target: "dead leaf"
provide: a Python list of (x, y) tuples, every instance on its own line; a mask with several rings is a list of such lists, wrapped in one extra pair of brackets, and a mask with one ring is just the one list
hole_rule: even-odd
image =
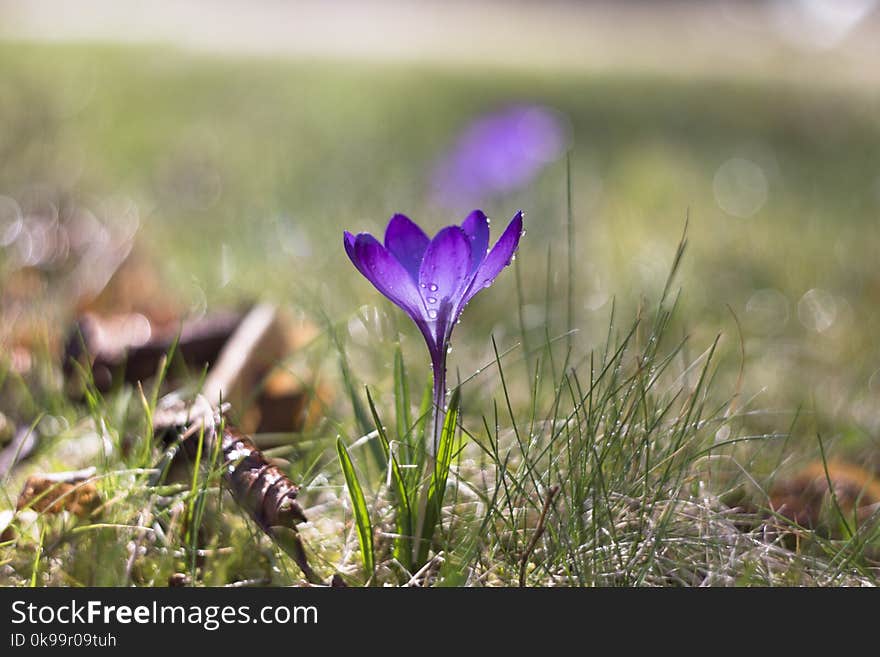
[(177, 572), (170, 575), (168, 579), (168, 587), (184, 587), (189, 586), (190, 582), (190, 577), (184, 573)]
[(88, 286), (84, 285), (80, 295), (77, 299), (77, 314), (113, 315), (122, 314), (141, 314), (148, 318), (151, 323), (158, 326), (172, 324), (185, 314), (185, 308), (181, 302), (168, 293), (169, 286), (160, 274), (154, 263), (162, 261), (148, 252), (141, 242), (121, 258), (113, 270), (106, 266), (103, 280), (99, 279), (90, 282)]
[(12, 525), (12, 522), (15, 517), (15, 512), (11, 510), (0, 511), (0, 543), (15, 540), (15, 531)]
[(175, 355), (196, 372), (213, 364), (242, 319), (242, 314), (235, 311), (224, 311), (211, 314), (197, 320), (183, 322), (181, 326), (163, 327), (154, 324), (144, 315), (136, 313), (106, 316), (88, 314), (81, 316), (69, 334), (65, 348), (64, 369), (69, 385), (69, 393), (76, 398), (82, 393), (78, 385), (78, 373), (73, 364), (74, 360), (91, 370), (95, 386), (101, 392), (109, 391), (118, 377), (131, 384), (150, 379), (157, 374), (161, 363), (176, 342)]
[(26, 481), (16, 505), (17, 510), (29, 508), (42, 513), (56, 514), (66, 510), (80, 517), (87, 517), (102, 503), (96, 486), (90, 479), (94, 473), (94, 468), (84, 471), (30, 476)]
[(771, 491), (770, 498), (772, 509), (802, 526), (813, 529), (820, 527), (822, 520), (822, 512), (830, 503), (828, 480), (830, 479), (837, 502), (843, 514), (849, 518), (854, 516), (861, 522), (868, 519), (880, 503), (880, 479), (876, 474), (857, 465), (837, 460), (829, 462), (827, 476), (823, 463), (819, 461), (811, 463), (796, 474), (777, 483)]

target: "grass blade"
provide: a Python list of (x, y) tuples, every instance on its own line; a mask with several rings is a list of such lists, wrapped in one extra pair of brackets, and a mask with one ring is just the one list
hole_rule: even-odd
[(394, 556), (407, 570), (411, 571), (413, 522), (410, 500), (405, 480), (397, 459), (391, 450), (387, 435), (379, 417), (368, 388), (366, 391), (369, 407), (374, 419), (379, 440), (387, 461), (390, 472), (390, 483), (397, 506), (396, 511), (396, 525), (398, 537), (394, 540)]
[(414, 428), (411, 434), (412, 438), (411, 443), (419, 447), (423, 448), (427, 443), (430, 424), (429, 420), (432, 415), (432, 406), (433, 402), (432, 387), (431, 381), (428, 381), (425, 387), (419, 409), (418, 419)]
[(372, 526), (364, 494), (348, 452), (341, 439), (337, 439), (337, 451), (340, 463), (347, 485), (354, 515), (365, 570), (368, 578), (372, 576), (375, 566)]
[(454, 454), (454, 440), (460, 409), (460, 389), (456, 388), (452, 395), (442, 428), (430, 483), (428, 488), (420, 541), (417, 552), (416, 567), (426, 562), (434, 530), (439, 521), (444, 496), (450, 467)]
[[(400, 345), (398, 344), (395, 350), (394, 369), (394, 391), (396, 418), (397, 436), (398, 440), (403, 440), (412, 425), (408, 390), (406, 378), (406, 370)], [(375, 411), (371, 403), (371, 410)]]

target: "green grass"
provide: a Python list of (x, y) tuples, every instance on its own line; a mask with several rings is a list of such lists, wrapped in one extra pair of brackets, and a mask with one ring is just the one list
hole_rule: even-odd
[[(141, 241), (174, 298), (195, 309), (266, 298), (303, 312), (322, 329), (305, 356), (337, 395), (321, 423), (283, 449), (311, 522), (302, 531), (316, 569), (324, 576), (339, 572), (353, 583), (370, 582), (488, 585), (547, 584), (561, 585), (832, 584), (876, 581), (877, 523), (826, 534), (798, 529), (798, 543), (766, 530), (767, 489), (799, 463), (829, 454), (877, 468), (880, 271), (874, 266), (880, 207), (880, 96), (867, 90), (766, 81), (461, 73), (441, 69), (197, 56), (161, 49), (3, 43), (0, 54), (0, 196), (88, 208), (102, 218), (125, 197), (138, 207)], [(36, 341), (36, 366), (25, 379), (13, 374), (0, 353), (0, 413), (39, 432), (41, 449), (4, 483), (0, 509), (11, 509), (26, 474), (96, 465), (105, 509), (89, 520), (44, 517), (17, 519), (17, 538), (0, 546), (0, 581), (15, 584), (164, 585), (173, 572), (188, 573), (195, 584), (288, 583), (300, 577), (295, 564), (238, 513), (209, 467), (155, 478), (163, 448), (145, 439), (145, 415), (157, 402), (127, 388), (75, 405), (61, 393), (54, 339), (71, 318), (72, 306), (50, 283), (25, 311), (44, 315), (44, 336)], [(419, 334), (350, 267), (341, 246), (342, 229), (380, 231), (392, 212), (403, 211), (432, 230), (463, 218), (471, 208), (443, 209), (428, 203), (430, 164), (473, 114), (522, 98), (546, 103), (569, 115), (575, 137), (571, 159), (548, 167), (535, 183), (505, 198), (485, 199), (495, 230), (518, 208), (526, 209), (526, 233), (516, 263), (470, 304), (454, 337), (448, 382), (462, 385), (457, 450), (425, 569), (401, 541), (400, 508), (413, 510), (419, 479), (414, 443), (426, 407), (418, 407), (431, 372)], [(712, 183), (721, 164), (736, 156), (759, 164), (767, 182), (767, 202), (750, 218), (730, 217), (717, 204)], [(335, 446), (339, 435), (350, 445), (375, 428), (372, 406), (387, 432), (348, 449), (364, 498), (354, 523)], [(397, 445), (408, 503), (402, 504), (386, 468)], [(372, 528), (373, 556), (363, 556), (365, 508)], [(678, 262), (677, 249), (686, 214), (689, 218), (687, 255)], [(2, 254), (0, 276), (10, 275), (10, 259)], [(672, 263), (679, 267), (672, 287), (665, 288)]]

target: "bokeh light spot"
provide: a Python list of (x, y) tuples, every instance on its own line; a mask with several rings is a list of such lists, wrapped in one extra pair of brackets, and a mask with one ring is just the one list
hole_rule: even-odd
[(727, 214), (743, 218), (751, 217), (761, 209), (767, 200), (769, 188), (766, 176), (762, 167), (750, 160), (738, 157), (730, 158), (720, 166), (713, 179), (713, 190), (717, 205)]
[(769, 335), (777, 333), (782, 330), (789, 320), (790, 312), (788, 298), (777, 289), (769, 288), (755, 291), (748, 300), (745, 307), (746, 313), (746, 324), (750, 330), (763, 335)]
[(804, 327), (819, 333), (826, 331), (833, 325), (837, 317), (837, 304), (833, 295), (827, 291), (817, 288), (813, 288), (804, 294), (798, 303), (797, 310), (799, 320)]

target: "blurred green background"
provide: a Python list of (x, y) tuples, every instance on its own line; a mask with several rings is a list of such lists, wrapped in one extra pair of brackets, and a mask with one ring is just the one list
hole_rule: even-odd
[[(812, 445), (816, 430), (854, 457), (878, 463), (880, 380), (880, 269), (877, 265), (880, 205), (880, 95), (872, 66), (843, 48), (806, 49), (751, 33), (740, 53), (730, 32), (706, 29), (695, 45), (661, 33), (670, 22), (694, 30), (681, 2), (663, 23), (650, 4), (624, 3), (620, 33), (589, 42), (610, 19), (599, 11), (571, 2), (572, 24), (557, 21), (562, 36), (554, 59), (528, 34), (531, 50), (509, 43), (509, 55), (456, 48), (475, 27), (449, 37), (449, 55), (405, 56), (391, 50), (371, 59), (340, 42), (321, 51), (228, 47), (189, 48), (172, 29), (165, 43), (122, 43), (126, 35), (85, 34), (87, 42), (65, 39), (63, 28), (8, 30), (0, 50), (0, 191), (23, 207), (45, 201), (72, 203), (95, 212), (122, 199), (138, 217), (140, 236), (173, 294), (197, 312), (259, 297), (313, 310), (316, 302), (332, 321), (348, 321), (353, 347), (375, 355), (357, 374), (368, 383), (385, 382), (393, 332), (352, 319), (360, 306), (375, 306), (408, 336), (404, 347), (416, 363), (424, 359), (418, 337), (351, 267), (341, 247), (342, 230), (380, 232), (391, 213), (404, 212), (431, 231), (462, 219), (471, 208), (439, 208), (430, 201), (430, 173), (436, 159), (473, 118), (509, 103), (534, 101), (568, 116), (572, 130), (571, 180), (575, 228), (575, 345), (580, 355), (605, 339), (612, 298), (627, 322), (644, 299), (657, 300), (688, 215), (688, 251), (677, 283), (682, 289), (679, 331), (692, 335), (692, 357), (723, 333), (719, 390), (733, 395), (745, 352), (741, 399), (757, 412), (749, 421), (760, 431), (785, 431), (798, 408), (803, 416), (796, 437)], [(536, 341), (566, 329), (566, 165), (563, 159), (545, 168), (533, 183), (502, 198), (485, 198), (495, 234), (519, 207), (527, 211), (527, 233), (516, 262), (523, 285), (523, 324)], [(465, 376), (491, 357), (490, 332), (504, 348), (518, 342), (519, 328), (514, 271), (473, 301), (456, 333), (451, 366)], [(430, 21), (436, 3), (414, 4), (409, 19)], [(506, 33), (483, 23), (491, 49)], [(162, 34), (134, 28), (137, 41), (161, 40)], [(579, 25), (592, 50), (578, 50)], [(724, 54), (710, 57), (716, 33)], [(525, 18), (541, 9), (522, 3)], [(543, 30), (544, 44), (553, 44), (553, 33)]]

